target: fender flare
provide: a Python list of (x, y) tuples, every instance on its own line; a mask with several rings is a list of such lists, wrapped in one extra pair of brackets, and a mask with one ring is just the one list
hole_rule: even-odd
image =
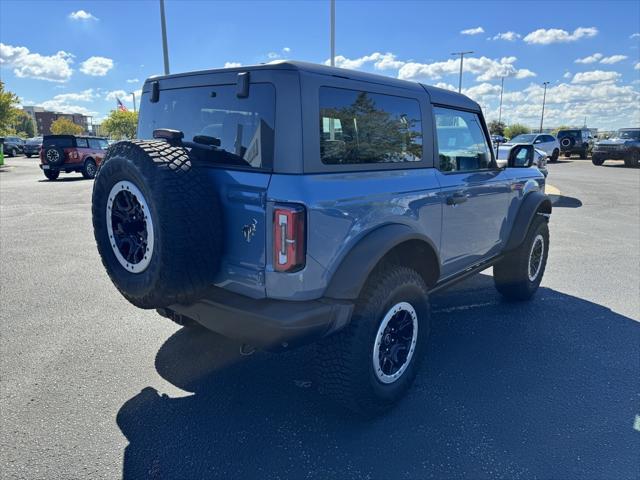
[[(433, 280), (427, 282), (429, 287), (433, 286), (439, 277), (440, 264), (436, 248), (429, 238), (402, 224), (389, 224), (378, 228), (367, 234), (356, 243), (343, 259), (333, 275), (325, 292), (325, 296), (329, 298), (351, 300), (357, 299), (370, 274), (382, 259), (394, 248), (408, 241), (419, 241), (424, 243), (426, 247), (430, 249), (434, 257), (436, 270), (429, 275)], [(414, 260), (417, 268), (420, 260)]]
[(548, 196), (540, 191), (535, 191), (530, 193), (524, 198), (516, 216), (510, 235), (504, 251), (510, 251), (515, 249), (521, 245), (524, 240), (526, 235), (533, 220), (538, 212), (548, 215), (552, 213), (552, 203)]

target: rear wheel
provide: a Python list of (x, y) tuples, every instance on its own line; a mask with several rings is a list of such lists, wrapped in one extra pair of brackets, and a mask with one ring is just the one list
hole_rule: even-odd
[(88, 161), (85, 161), (83, 169), (81, 171), (82, 174), (85, 179), (91, 179), (95, 178), (97, 171), (97, 166), (94, 160), (90, 159), (86, 160)]
[(32, 156), (32, 154), (28, 153), (26, 154), (25, 154), (27, 158), (31, 158)]
[(569, 158), (571, 157), (571, 153), (569, 152), (565, 152), (564, 155), (565, 158)]
[(601, 156), (595, 155), (592, 156), (592, 161), (593, 165), (600, 166), (604, 164), (605, 158)]
[(536, 215), (521, 246), (506, 255), (499, 263), (494, 266), (494, 282), (497, 289), (502, 295), (511, 300), (528, 300), (535, 294), (541, 282), (545, 269), (548, 255), (549, 243), (549, 233), (547, 221), (543, 215)]
[(588, 153), (587, 149), (584, 149), (584, 150), (580, 152), (580, 159), (587, 159)]
[(56, 180), (59, 176), (60, 172), (56, 170), (45, 170), (44, 173), (45, 177), (49, 180), (52, 181)]
[(316, 361), (316, 373), (321, 391), (352, 411), (368, 416), (382, 413), (399, 401), (413, 382), (426, 347), (429, 330), (429, 305), (427, 288), (421, 276), (410, 268), (393, 265), (378, 269), (367, 282), (357, 303), (350, 324), (343, 330), (321, 341), (318, 345)]

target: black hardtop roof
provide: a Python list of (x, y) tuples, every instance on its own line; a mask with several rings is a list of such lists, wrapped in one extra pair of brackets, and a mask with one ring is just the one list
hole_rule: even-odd
[(101, 139), (105, 140), (108, 138), (104, 137), (95, 136), (87, 135), (80, 135), (62, 134), (58, 135), (52, 134), (48, 135), (43, 135), (43, 139), (69, 138), (90, 138)]
[(454, 105), (475, 110), (480, 110), (479, 105), (468, 97), (457, 92), (406, 80), (354, 70), (335, 67), (307, 62), (288, 60), (281, 60), (270, 63), (227, 68), (222, 68), (163, 75), (152, 76), (145, 81), (145, 85), (150, 82), (158, 80), (219, 73), (242, 72), (257, 70), (287, 70), (298, 71), (322, 75), (334, 76), (367, 82), (382, 84), (413, 90), (419, 90), (423, 88), (429, 93), (432, 103), (447, 105)]

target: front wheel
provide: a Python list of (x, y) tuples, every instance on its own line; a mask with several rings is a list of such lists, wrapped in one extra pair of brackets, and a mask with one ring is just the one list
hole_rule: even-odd
[(626, 158), (625, 159), (625, 166), (630, 167), (638, 167), (640, 164), (640, 152), (636, 151), (634, 151)]
[(556, 149), (555, 150), (554, 149), (550, 158), (550, 161), (555, 163), (556, 161), (557, 163), (559, 155), (559, 151), (560, 150)]
[(586, 149), (580, 152), (580, 159), (587, 159), (588, 153), (587, 149)]
[(592, 161), (593, 165), (599, 166), (603, 165), (604, 161), (605, 161), (604, 157), (594, 155), (593, 157), (592, 155)]
[(516, 249), (508, 254), (498, 263), (494, 267), (494, 282), (497, 290), (508, 299), (521, 301), (530, 299), (537, 291), (544, 273), (547, 261), (549, 246), (549, 232), (547, 220), (544, 216), (536, 214), (523, 243)]
[(571, 153), (569, 152), (565, 152), (564, 155), (565, 158), (569, 158), (571, 157)]
[(32, 156), (32, 154), (28, 153), (29, 154), (25, 154), (27, 158), (31, 158)]
[(428, 291), (423, 279), (417, 272), (409, 268), (396, 265), (378, 269), (367, 282), (357, 303), (350, 324), (343, 330), (319, 342), (316, 360), (316, 374), (321, 391), (352, 411), (367, 416), (371, 416), (382, 413), (399, 401), (413, 382), (426, 347), (429, 330), (429, 312)]

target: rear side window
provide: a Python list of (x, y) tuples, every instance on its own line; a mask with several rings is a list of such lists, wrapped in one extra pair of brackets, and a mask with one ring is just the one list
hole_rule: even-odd
[(210, 154), (208, 160), (219, 164), (258, 168), (271, 168), (273, 161), (275, 115), (275, 88), (269, 83), (250, 84), (249, 96), (245, 98), (237, 98), (237, 84), (165, 90), (161, 91), (158, 103), (149, 102), (149, 93), (143, 94), (138, 130), (138, 137), (143, 138), (153, 138), (153, 130), (161, 128), (182, 130), (185, 140), (192, 141), (195, 136), (208, 136), (220, 141), (219, 150)]
[(101, 149), (106, 149), (108, 146), (108, 142), (107, 144), (106, 140), (101, 139), (92, 138), (88, 139), (90, 149), (94, 149), (98, 150)]
[(76, 141), (77, 147), (80, 148), (87, 148), (89, 147), (88, 140), (89, 139), (83, 138), (77, 138)]
[(320, 87), (320, 153), (322, 162), (326, 164), (355, 164), (405, 162), (416, 162), (422, 159), (422, 133), (420, 103), (414, 99), (368, 92), (326, 87)]
[(474, 113), (437, 107), (434, 110), (438, 143), (439, 162), (436, 166), (443, 172), (460, 172), (487, 169), (491, 168), (491, 153), (483, 130), (478, 115)]
[(44, 146), (54, 146), (62, 148), (71, 148), (75, 146), (74, 139), (73, 137), (44, 137), (43, 142)]

